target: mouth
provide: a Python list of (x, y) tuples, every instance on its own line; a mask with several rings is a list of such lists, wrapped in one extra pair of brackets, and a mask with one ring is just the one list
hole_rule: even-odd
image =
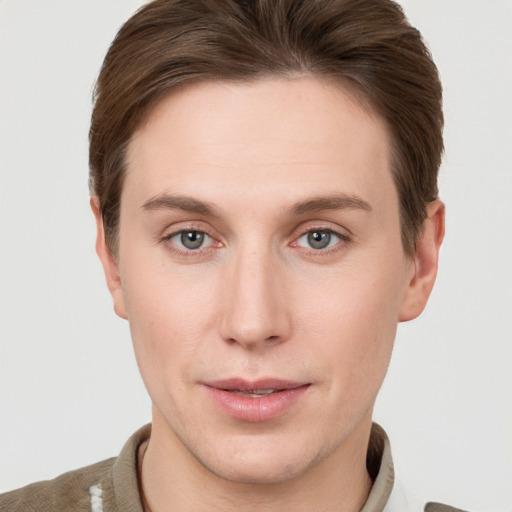
[(206, 390), (221, 411), (231, 417), (240, 420), (251, 422), (263, 422), (277, 418), (293, 410), (296, 403), (301, 399), (312, 384), (293, 381), (287, 381), (279, 379), (266, 379), (255, 381), (250, 381), (236, 378), (205, 383)]
[(207, 386), (242, 396), (252, 396), (256, 398), (266, 396), (299, 388), (309, 384), (304, 382), (290, 381), (274, 378), (261, 379), (254, 381), (249, 381), (239, 378), (223, 379), (206, 383)]
[(270, 389), (256, 389), (251, 391), (233, 390), (224, 390), (239, 396), (244, 396), (252, 398), (259, 398), (273, 394), (277, 392), (282, 392), (282, 390)]

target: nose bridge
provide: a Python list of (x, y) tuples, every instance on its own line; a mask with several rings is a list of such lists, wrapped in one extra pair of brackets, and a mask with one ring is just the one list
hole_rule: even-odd
[(225, 284), (221, 328), (222, 337), (227, 341), (239, 344), (249, 349), (262, 348), (283, 341), (289, 337), (290, 325), (286, 304), (282, 279), (279, 273), (279, 263), (278, 259), (270, 247), (263, 248), (257, 244), (247, 244), (238, 250), (230, 263), (231, 270), (228, 274)]

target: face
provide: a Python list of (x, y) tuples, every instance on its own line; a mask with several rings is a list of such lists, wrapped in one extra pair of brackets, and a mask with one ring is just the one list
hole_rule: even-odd
[(305, 77), (293, 79), (267, 79), (246, 84), (210, 83), (195, 85), (173, 93), (155, 108), (147, 122), (136, 132), (129, 148), (127, 173), (122, 196), (117, 265), (103, 257), (117, 313), (129, 320), (138, 364), (154, 405), (153, 434), (218, 476), (240, 482), (276, 482), (290, 479), (343, 456), (354, 439), (363, 439), (370, 426), (372, 406), (388, 365), (398, 321), (412, 316), (411, 293), (416, 263), (405, 255), (401, 243), (398, 200), (390, 169), (390, 142), (384, 122), (335, 85)]

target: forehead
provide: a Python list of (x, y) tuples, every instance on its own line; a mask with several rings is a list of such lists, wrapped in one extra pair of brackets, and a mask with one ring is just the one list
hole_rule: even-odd
[(310, 77), (274, 78), (245, 83), (209, 82), (187, 86), (173, 92), (156, 106), (146, 121), (133, 136), (128, 153), (128, 165), (125, 187), (137, 190), (141, 201), (167, 190), (199, 195), (222, 184), (228, 187), (222, 194), (231, 193), (232, 197), (252, 196), (275, 189), (284, 198), (290, 194), (296, 196), (328, 192), (342, 186), (344, 192), (377, 196), (379, 191), (384, 192), (391, 181), (389, 136), (384, 121), (339, 84)]

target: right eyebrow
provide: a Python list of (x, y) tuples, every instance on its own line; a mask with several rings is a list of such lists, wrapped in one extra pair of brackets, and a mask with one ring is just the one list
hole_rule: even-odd
[(195, 199), (187, 196), (164, 194), (158, 194), (145, 202), (142, 206), (143, 209), (147, 211), (164, 210), (180, 210), (191, 213), (195, 213), (204, 216), (217, 218), (221, 216), (218, 210), (213, 204)]

